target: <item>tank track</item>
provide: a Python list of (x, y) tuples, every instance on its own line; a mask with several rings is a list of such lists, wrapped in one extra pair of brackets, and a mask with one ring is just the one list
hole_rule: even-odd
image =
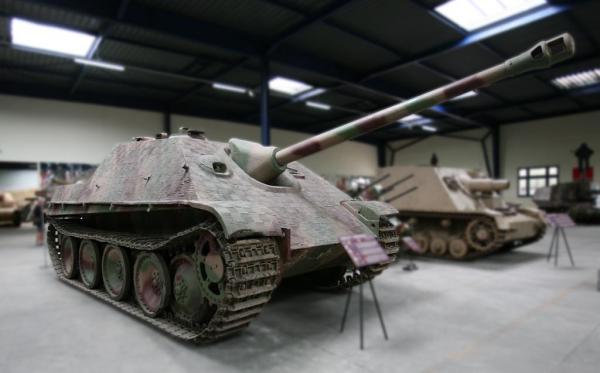
[[(48, 247), (53, 267), (59, 279), (81, 290), (178, 339), (195, 343), (208, 343), (238, 332), (248, 326), (250, 322), (259, 315), (263, 307), (270, 299), (272, 293), (278, 284), (280, 268), (279, 251), (276, 241), (272, 238), (244, 239), (231, 243), (227, 242), (219, 224), (214, 221), (206, 221), (193, 227), (172, 235), (158, 235), (142, 238), (133, 234), (105, 232), (80, 226), (67, 222), (52, 219), (48, 231)], [(219, 304), (209, 321), (200, 325), (191, 325), (176, 319), (170, 311), (164, 313), (164, 316), (154, 318), (146, 316), (130, 295), (127, 301), (115, 301), (102, 289), (88, 289), (77, 279), (67, 279), (63, 274), (61, 260), (60, 234), (83, 239), (91, 239), (128, 248), (133, 255), (137, 251), (159, 250), (164, 254), (175, 255), (183, 243), (189, 242), (202, 230), (212, 232), (223, 249), (223, 255), (226, 267), (226, 293), (223, 304)]]
[[(429, 252), (423, 254), (411, 253), (414, 255), (438, 259), (443, 259), (459, 261), (468, 261), (483, 257), (503, 250), (507, 245), (505, 232), (497, 231), (498, 235), (496, 241), (491, 248), (485, 251), (478, 251), (471, 247), (470, 247), (467, 255), (462, 258), (457, 258), (453, 257), (448, 253), (442, 256), (438, 256), (434, 255)], [(413, 217), (420, 218), (429, 218), (438, 220), (447, 218), (454, 221), (459, 220), (467, 221), (479, 218), (488, 218), (484, 215), (476, 214), (438, 214), (434, 215), (424, 214), (404, 214), (400, 213), (400, 219), (407, 220)], [(539, 240), (543, 235), (541, 235), (528, 242), (533, 242)], [(460, 238), (464, 238), (462, 234)], [(516, 246), (511, 248), (516, 249)]]

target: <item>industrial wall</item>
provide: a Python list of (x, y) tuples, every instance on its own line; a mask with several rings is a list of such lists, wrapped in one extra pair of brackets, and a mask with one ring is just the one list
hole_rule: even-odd
[[(0, 95), (0, 161), (5, 161), (99, 163), (116, 143), (127, 141), (135, 136), (146, 135), (154, 135), (162, 130), (163, 117), (161, 113), (118, 108), (106, 106), (12, 96)], [(375, 147), (367, 144), (359, 143), (347, 143), (310, 157), (304, 163), (319, 173), (326, 175), (375, 175), (377, 164), (377, 156)], [(225, 141), (233, 136), (259, 141), (259, 127), (214, 120), (174, 115), (171, 120), (173, 129), (183, 126), (205, 130), (210, 139)], [(275, 129), (272, 132), (272, 142), (276, 145), (283, 146), (305, 138), (306, 134)]]
[[(500, 169), (502, 177), (511, 181), (511, 188), (503, 194), (507, 200), (528, 205), (533, 204), (529, 198), (519, 198), (516, 193), (518, 167), (559, 166), (559, 182), (571, 181), (572, 168), (577, 164), (573, 151), (584, 141), (597, 152), (591, 159), (591, 163), (595, 168), (595, 180), (600, 182), (600, 111), (592, 112), (504, 125), (500, 129)], [(437, 136), (432, 136), (398, 152), (395, 159), (395, 165), (414, 164), (427, 165), (433, 152), (438, 156), (440, 166), (473, 168), (486, 170), (481, 144), (475, 142)], [(486, 131), (463, 131), (452, 135), (482, 138)], [(408, 141), (391, 143), (391, 147), (397, 147), (408, 143)], [(491, 148), (488, 140), (488, 151), (491, 155)]]

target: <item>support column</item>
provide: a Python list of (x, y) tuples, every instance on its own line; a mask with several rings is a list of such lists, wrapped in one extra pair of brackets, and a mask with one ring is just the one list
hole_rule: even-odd
[(163, 123), (162, 132), (164, 132), (168, 134), (171, 134), (171, 114), (169, 110), (167, 110), (163, 112)]
[(377, 155), (378, 167), (385, 167), (386, 165), (386, 153), (387, 151), (386, 144), (382, 142), (378, 143), (377, 144)]
[(494, 178), (501, 178), (501, 168), (500, 145), (500, 125), (494, 125), (491, 130), (492, 163), (493, 175)]
[(269, 88), (270, 72), (269, 61), (268, 56), (263, 56), (261, 62), (261, 79), (260, 102), (260, 115), (261, 137), (261, 143), (266, 146), (271, 144), (269, 113)]

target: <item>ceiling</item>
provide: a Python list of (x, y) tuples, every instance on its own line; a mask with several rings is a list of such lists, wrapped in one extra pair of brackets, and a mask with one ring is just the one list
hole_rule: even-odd
[[(136, 0), (81, 1), (77, 0), (1, 0), (0, 8), (0, 93), (12, 94), (105, 104), (221, 119), (258, 125), (260, 117), (259, 95), (241, 95), (212, 89), (212, 82), (221, 82), (260, 90), (263, 61), (269, 61), (271, 75), (293, 78), (327, 90), (313, 99), (331, 105), (328, 111), (307, 107), (301, 98), (270, 94), (269, 107), (270, 123), (275, 127), (310, 133), (320, 132), (369, 112), (382, 108), (498, 63), (537, 42), (568, 30), (576, 40), (577, 52), (574, 58), (553, 68), (509, 80), (481, 90), (477, 96), (445, 104), (423, 112), (442, 133), (600, 109), (600, 88), (596, 87), (566, 92), (554, 87), (549, 80), (561, 75), (600, 66), (600, 1), (552, 1), (550, 15), (529, 21), (517, 27), (501, 31), (467, 33), (433, 11), (442, 0), (349, 0)], [(103, 37), (92, 57), (126, 65), (124, 73), (76, 65), (71, 59), (14, 48), (10, 43), (9, 20), (13, 16), (88, 32)], [(375, 143), (426, 135), (423, 131), (394, 125), (365, 136), (359, 140)]]

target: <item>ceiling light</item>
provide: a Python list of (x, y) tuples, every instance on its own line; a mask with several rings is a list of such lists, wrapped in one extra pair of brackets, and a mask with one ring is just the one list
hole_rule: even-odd
[(74, 56), (85, 57), (91, 49), (95, 39), (95, 36), (80, 32), (57, 27), (32, 22), (17, 18), (11, 19), (11, 39), (13, 44), (20, 46)]
[(284, 93), (290, 95), (295, 95), (309, 90), (313, 88), (312, 86), (302, 82), (282, 77), (273, 77), (269, 82), (269, 88), (272, 90)]
[(583, 87), (600, 83), (600, 68), (593, 69), (566, 75), (558, 77), (552, 80), (552, 84), (559, 88), (567, 90), (577, 88)]
[(418, 114), (411, 114), (399, 120), (400, 123), (406, 124), (411, 126), (414, 125), (418, 125), (431, 122), (431, 119), (429, 118), (424, 117)]
[(310, 90), (303, 93), (302, 94), (295, 98), (295, 100), (302, 101), (312, 97), (318, 96), (326, 91), (324, 88), (315, 88)]
[(85, 65), (96, 67), (110, 70), (119, 71), (123, 71), (125, 70), (125, 66), (117, 64), (104, 62), (95, 60), (78, 58), (74, 58), (74, 62)]
[(441, 5), (436, 7), (435, 11), (467, 31), (471, 31), (491, 24), (537, 7), (546, 4), (547, 0), (488, 0), (484, 1), (464, 0), (450, 0)]
[(306, 101), (306, 103), (305, 104), (310, 107), (322, 110), (330, 110), (331, 108), (331, 106), (323, 103), (312, 101)]
[(215, 89), (220, 90), (237, 93), (244, 94), (248, 92), (246, 88), (238, 86), (221, 83), (213, 83), (212, 86)]
[(449, 100), (451, 101), (455, 101), (464, 99), (478, 95), (477, 94), (477, 92), (472, 90), (457, 96)]
[(428, 132), (436, 132), (437, 130), (437, 128), (433, 126), (423, 125), (421, 125), (421, 129)]

